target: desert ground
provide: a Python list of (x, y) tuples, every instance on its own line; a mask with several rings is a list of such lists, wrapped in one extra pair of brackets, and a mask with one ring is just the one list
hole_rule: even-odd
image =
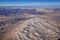
[(0, 8), (0, 40), (56, 40), (60, 39), (60, 8)]

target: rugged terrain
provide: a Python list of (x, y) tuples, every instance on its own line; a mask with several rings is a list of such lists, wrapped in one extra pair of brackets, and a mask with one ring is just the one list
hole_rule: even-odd
[(58, 9), (46, 9), (36, 8), (32, 9), (28, 8), (17, 9), (11, 8), (0, 8), (0, 40), (56, 40), (60, 39), (60, 10)]

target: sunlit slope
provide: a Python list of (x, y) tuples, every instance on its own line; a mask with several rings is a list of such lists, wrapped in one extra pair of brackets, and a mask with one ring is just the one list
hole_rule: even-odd
[[(12, 28), (11, 26), (7, 31), (6, 29), (6, 33), (2, 34), (3, 35), (0, 34), (1, 35), (0, 38), (2, 40), (57, 40), (60, 36), (60, 29), (57, 27), (48, 23), (47, 20), (45, 20), (38, 18), (33, 18), (28, 20), (27, 20), (21, 23), (20, 22), (16, 23), (14, 27)], [(0, 33), (1, 32), (2, 31), (1, 29)], [(9, 29), (10, 31), (11, 32), (8, 31)], [(10, 29), (11, 28), (13, 29)], [(5, 29), (4, 28), (4, 30), (5, 30)], [(4, 31), (3, 30), (3, 32), (4, 32)], [(4, 34), (5, 34), (5, 35), (4, 36)]]

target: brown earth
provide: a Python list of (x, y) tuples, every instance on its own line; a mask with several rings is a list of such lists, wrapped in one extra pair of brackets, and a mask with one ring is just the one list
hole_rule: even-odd
[[(15, 13), (15, 14), (7, 14), (7, 15), (6, 14), (2, 14), (2, 15), (0, 14), (0, 40), (58, 40), (60, 38), (60, 21), (59, 21), (60, 19), (59, 18), (60, 18), (60, 13), (55, 11), (52, 8), (51, 10), (50, 9), (48, 10), (48, 9), (45, 10), (45, 9), (38, 9), (38, 12), (37, 9), (36, 10), (35, 9), (23, 9), (23, 10), (21, 9), (22, 11), (20, 12), (20, 9), (18, 13)], [(10, 10), (12, 10), (11, 8)], [(9, 12), (6, 12), (9, 13)], [(1, 10), (1, 9), (0, 9)], [(7, 9), (6, 10), (7, 10)], [(9, 10), (9, 9), (8, 9)], [(14, 9), (15, 10), (15, 9)], [(32, 10), (32, 11), (31, 11)], [(3, 12), (3, 11), (2, 11)], [(13, 13), (13, 12), (12, 12)], [(21, 13), (22, 13), (22, 14)], [(57, 13), (57, 14), (56, 13)]]

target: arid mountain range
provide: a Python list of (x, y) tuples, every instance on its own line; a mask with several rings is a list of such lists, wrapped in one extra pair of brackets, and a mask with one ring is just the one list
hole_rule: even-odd
[(0, 40), (56, 40), (60, 39), (60, 8), (55, 8), (51, 9), (50, 7), (50, 9), (46, 8), (0, 8)]

